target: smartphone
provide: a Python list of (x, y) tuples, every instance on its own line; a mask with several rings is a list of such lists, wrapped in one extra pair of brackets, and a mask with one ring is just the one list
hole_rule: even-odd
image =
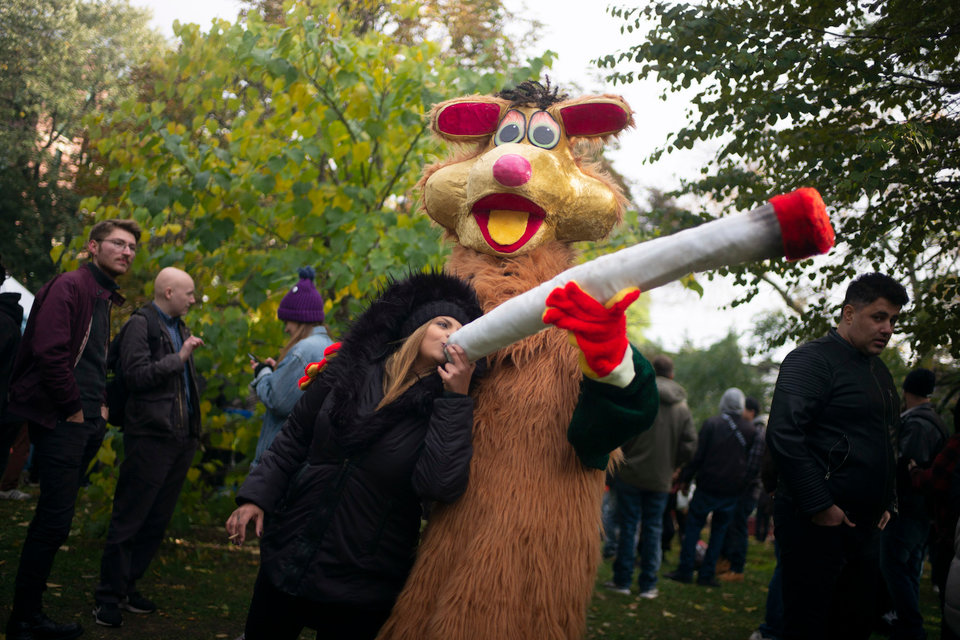
[(253, 354), (249, 352), (248, 353), (248, 357), (252, 360), (259, 364), (261, 362), (259, 358)]

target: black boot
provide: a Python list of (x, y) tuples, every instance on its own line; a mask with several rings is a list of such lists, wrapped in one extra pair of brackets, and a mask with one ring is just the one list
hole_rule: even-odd
[(58, 624), (41, 612), (25, 618), (20, 618), (14, 615), (8, 620), (6, 631), (6, 640), (70, 640), (77, 638), (83, 634), (83, 627), (78, 623)]

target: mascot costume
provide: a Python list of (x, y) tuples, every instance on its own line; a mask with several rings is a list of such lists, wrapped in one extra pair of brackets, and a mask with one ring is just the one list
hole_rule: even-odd
[(750, 214), (729, 217), (575, 266), (571, 242), (602, 239), (621, 218), (627, 201), (616, 185), (583, 156), (634, 123), (631, 110), (622, 98), (609, 95), (567, 99), (548, 87), (530, 81), (494, 97), (472, 96), (440, 103), (431, 112), (434, 133), (461, 148), (458, 154), (425, 170), (421, 186), (423, 207), (455, 243), (446, 270), (472, 283), (486, 315), (463, 327), (451, 338), (473, 359), (488, 356), (488, 372), (475, 389), (473, 452), (468, 489), (456, 503), (434, 506), (411, 574), (378, 638), (382, 640), (581, 639), (600, 555), (600, 517), (604, 475), (612, 451), (652, 424), (660, 403), (651, 366), (627, 341), (625, 311), (641, 292), (696, 271), (780, 256), (795, 259), (827, 251), (834, 239), (820, 196), (810, 188), (775, 198)]

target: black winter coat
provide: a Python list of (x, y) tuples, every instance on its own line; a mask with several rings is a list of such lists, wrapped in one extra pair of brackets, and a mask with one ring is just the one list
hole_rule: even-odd
[(779, 474), (776, 496), (796, 508), (799, 514), (811, 516), (835, 504), (845, 511), (856, 525), (874, 526), (885, 510), (896, 513), (895, 471), (899, 414), (899, 397), (890, 373), (879, 357), (863, 355), (832, 329), (828, 335), (802, 345), (787, 355), (781, 366), (772, 401), (766, 438)]
[(238, 494), (237, 503), (254, 502), (268, 514), (261, 546), (261, 569), (272, 584), (286, 593), (318, 601), (388, 605), (396, 599), (412, 566), (418, 544), (422, 501), (452, 502), (466, 490), (472, 447), (473, 400), (467, 396), (445, 393), (437, 373), (421, 379), (392, 404), (376, 412), (372, 411), (382, 397), (382, 361), (350, 367), (352, 404), (344, 408), (338, 392), (319, 380), (309, 387), (258, 466), (251, 473)]
[(690, 483), (695, 476), (698, 488), (717, 495), (734, 495), (743, 492), (751, 479), (746, 478), (748, 455), (757, 435), (757, 430), (751, 422), (741, 415), (727, 414), (735, 423), (744, 442), (738, 438), (723, 415), (714, 416), (705, 420), (697, 437), (697, 446), (693, 459), (684, 467), (680, 477), (681, 483)]
[[(181, 439), (198, 438), (200, 433), (200, 397), (199, 380), (192, 355), (185, 364), (174, 349), (170, 334), (158, 316), (152, 319), (159, 323), (160, 341), (152, 346), (149, 339), (146, 314), (158, 314), (151, 304), (133, 313), (122, 329), (117, 346), (125, 383), (130, 392), (125, 409), (124, 431), (128, 434), (142, 436), (175, 436)], [(184, 382), (184, 365), (189, 368), (193, 412), (189, 410)], [(181, 339), (185, 341), (192, 333), (179, 318), (177, 324)]]

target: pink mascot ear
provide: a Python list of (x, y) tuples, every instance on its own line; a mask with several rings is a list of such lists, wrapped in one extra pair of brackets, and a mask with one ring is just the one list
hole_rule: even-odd
[(501, 115), (501, 104), (497, 102), (467, 100), (453, 102), (439, 106), (434, 119), (434, 129), (443, 137), (455, 139), (467, 139), (485, 137), (493, 134), (496, 130)]
[(631, 110), (622, 99), (616, 98), (601, 97), (575, 101), (571, 104), (560, 107), (559, 111), (567, 137), (601, 137), (615, 134), (632, 124)]

